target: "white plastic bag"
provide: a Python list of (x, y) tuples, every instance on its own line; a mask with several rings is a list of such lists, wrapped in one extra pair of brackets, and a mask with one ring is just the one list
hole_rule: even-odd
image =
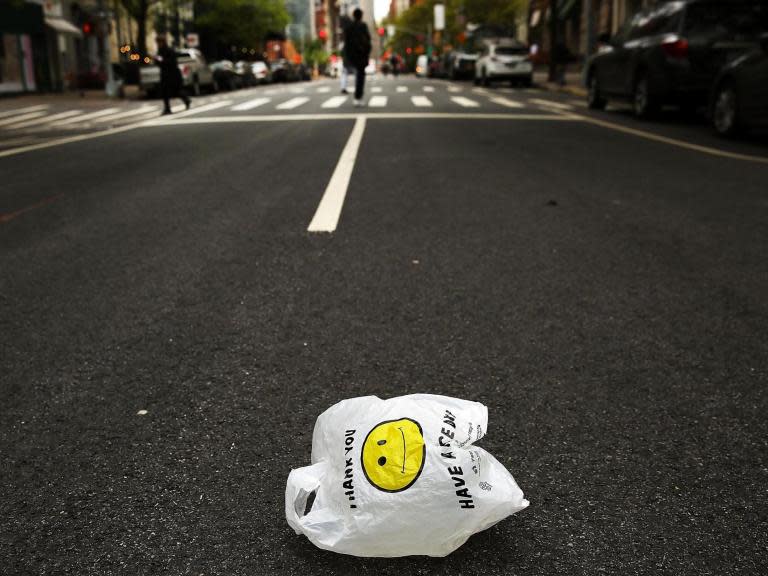
[(340, 401), (319, 416), (314, 427), (311, 466), (292, 470), (288, 477), (285, 499), (287, 521), (297, 534), (304, 534), (320, 548), (357, 556), (393, 557), (411, 555), (445, 556), (458, 548), (472, 535), (527, 507), (528, 502), (512, 476), (493, 456), (473, 444), (483, 436), (487, 428), (488, 412), (483, 404), (437, 395), (416, 394), (384, 400), (371, 396)]

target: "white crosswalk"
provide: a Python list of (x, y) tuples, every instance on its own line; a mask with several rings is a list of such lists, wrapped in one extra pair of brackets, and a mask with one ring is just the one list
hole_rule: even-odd
[(30, 120), (20, 122), (8, 125), (7, 129), (22, 129), (43, 124), (46, 123), (53, 122), (74, 116), (82, 114), (82, 110), (71, 110), (51, 115), (47, 115)]
[(152, 112), (156, 113), (160, 111), (160, 106), (142, 106), (142, 107), (109, 115), (98, 118), (94, 121), (97, 123), (113, 122), (117, 120), (134, 117), (139, 115), (143, 115)]
[(522, 108), (524, 107), (522, 103), (503, 97), (493, 97), (489, 100), (496, 104), (510, 108)]
[(432, 86), (424, 86), (423, 89), (424, 92), (432, 93), (435, 92), (435, 88)]
[(408, 91), (408, 87), (406, 86), (397, 86), (396, 91), (399, 93), (404, 93)]
[(322, 103), (321, 108), (338, 108), (348, 100), (347, 96), (334, 96)]
[(476, 101), (465, 97), (459, 96), (451, 96), (451, 101), (463, 107), (474, 108), (478, 107), (481, 105)]
[(46, 110), (49, 106), (44, 104), (45, 105), (37, 105), (24, 107), (10, 110), (0, 111), (0, 118), (2, 118), (19, 114), (29, 113), (36, 112), (40, 112)]
[(277, 105), (276, 109), (285, 110), (294, 109), (308, 102), (310, 98), (304, 97), (296, 97)]
[(414, 106), (419, 107), (432, 107), (433, 105), (431, 101), (425, 96), (411, 96), (411, 100)]
[(85, 121), (94, 119), (116, 113), (121, 109), (118, 108), (107, 108), (109, 109), (102, 110), (57, 121), (51, 123), (52, 126), (59, 127), (66, 126)]
[(371, 88), (371, 93), (381, 93), (383, 90), (383, 88), (379, 86), (375, 86)]
[(387, 106), (388, 99), (387, 96), (380, 95), (376, 95), (371, 97), (368, 103), (368, 106), (374, 108), (382, 108)]
[(31, 112), (18, 116), (14, 116), (0, 120), (0, 126), (3, 126), (21, 121), (28, 120), (35, 118), (38, 118), (45, 115), (46, 112), (38, 111), (36, 112)]
[(270, 102), (272, 98), (264, 97), (260, 97), (242, 103), (232, 107), (232, 111), (245, 111), (253, 109), (264, 105)]
[(324, 93), (329, 93), (331, 89), (329, 86), (324, 86), (317, 89), (317, 93), (323, 94)]

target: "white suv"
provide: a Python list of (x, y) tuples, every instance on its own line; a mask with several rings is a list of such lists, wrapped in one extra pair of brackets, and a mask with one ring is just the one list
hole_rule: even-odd
[(487, 87), (494, 80), (508, 80), (514, 83), (520, 82), (527, 86), (531, 86), (533, 70), (528, 47), (517, 40), (511, 39), (499, 39), (485, 42), (475, 66), (475, 84), (481, 84)]

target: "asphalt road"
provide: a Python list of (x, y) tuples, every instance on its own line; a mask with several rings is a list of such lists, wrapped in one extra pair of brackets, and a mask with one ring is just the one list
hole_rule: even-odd
[[(470, 86), (405, 78), (373, 82), (387, 102), (380, 108), (322, 107), (336, 93), (330, 81), (208, 97), (185, 116), (120, 124), (110, 133), (82, 129), (83, 140), (54, 144), (64, 136), (9, 146), (0, 158), (0, 494), (2, 572), (9, 574), (480, 574), (764, 574), (768, 568), (767, 420), (768, 344), (768, 166), (764, 141), (719, 142), (701, 126), (637, 123), (618, 111), (590, 115), (576, 102), (559, 95), (506, 89), (476, 92)], [(321, 551), (287, 527), (282, 499), (289, 470), (309, 463), (312, 427), (318, 414), (340, 399), (369, 394), (389, 397), (418, 391), (478, 400), (490, 407), (489, 430), (481, 444), (510, 469), (532, 506), (473, 538), (448, 558), (360, 559)], [(365, 122), (337, 228), (331, 233), (306, 231), (361, 114)], [(269, 100), (245, 111), (231, 108), (258, 99)], [(294, 108), (277, 107), (293, 98), (308, 98)]]

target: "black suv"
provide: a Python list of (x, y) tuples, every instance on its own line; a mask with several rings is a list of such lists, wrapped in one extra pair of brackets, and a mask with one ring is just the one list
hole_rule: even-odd
[(642, 117), (649, 116), (663, 104), (675, 104), (694, 109), (706, 103), (714, 80), (722, 68), (731, 61), (759, 45), (761, 33), (768, 31), (768, 3), (764, 0), (688, 0), (667, 2), (633, 15), (613, 38), (601, 37), (602, 48), (589, 62), (587, 70), (588, 104), (593, 109), (604, 108), (608, 98), (631, 98), (635, 115)]

